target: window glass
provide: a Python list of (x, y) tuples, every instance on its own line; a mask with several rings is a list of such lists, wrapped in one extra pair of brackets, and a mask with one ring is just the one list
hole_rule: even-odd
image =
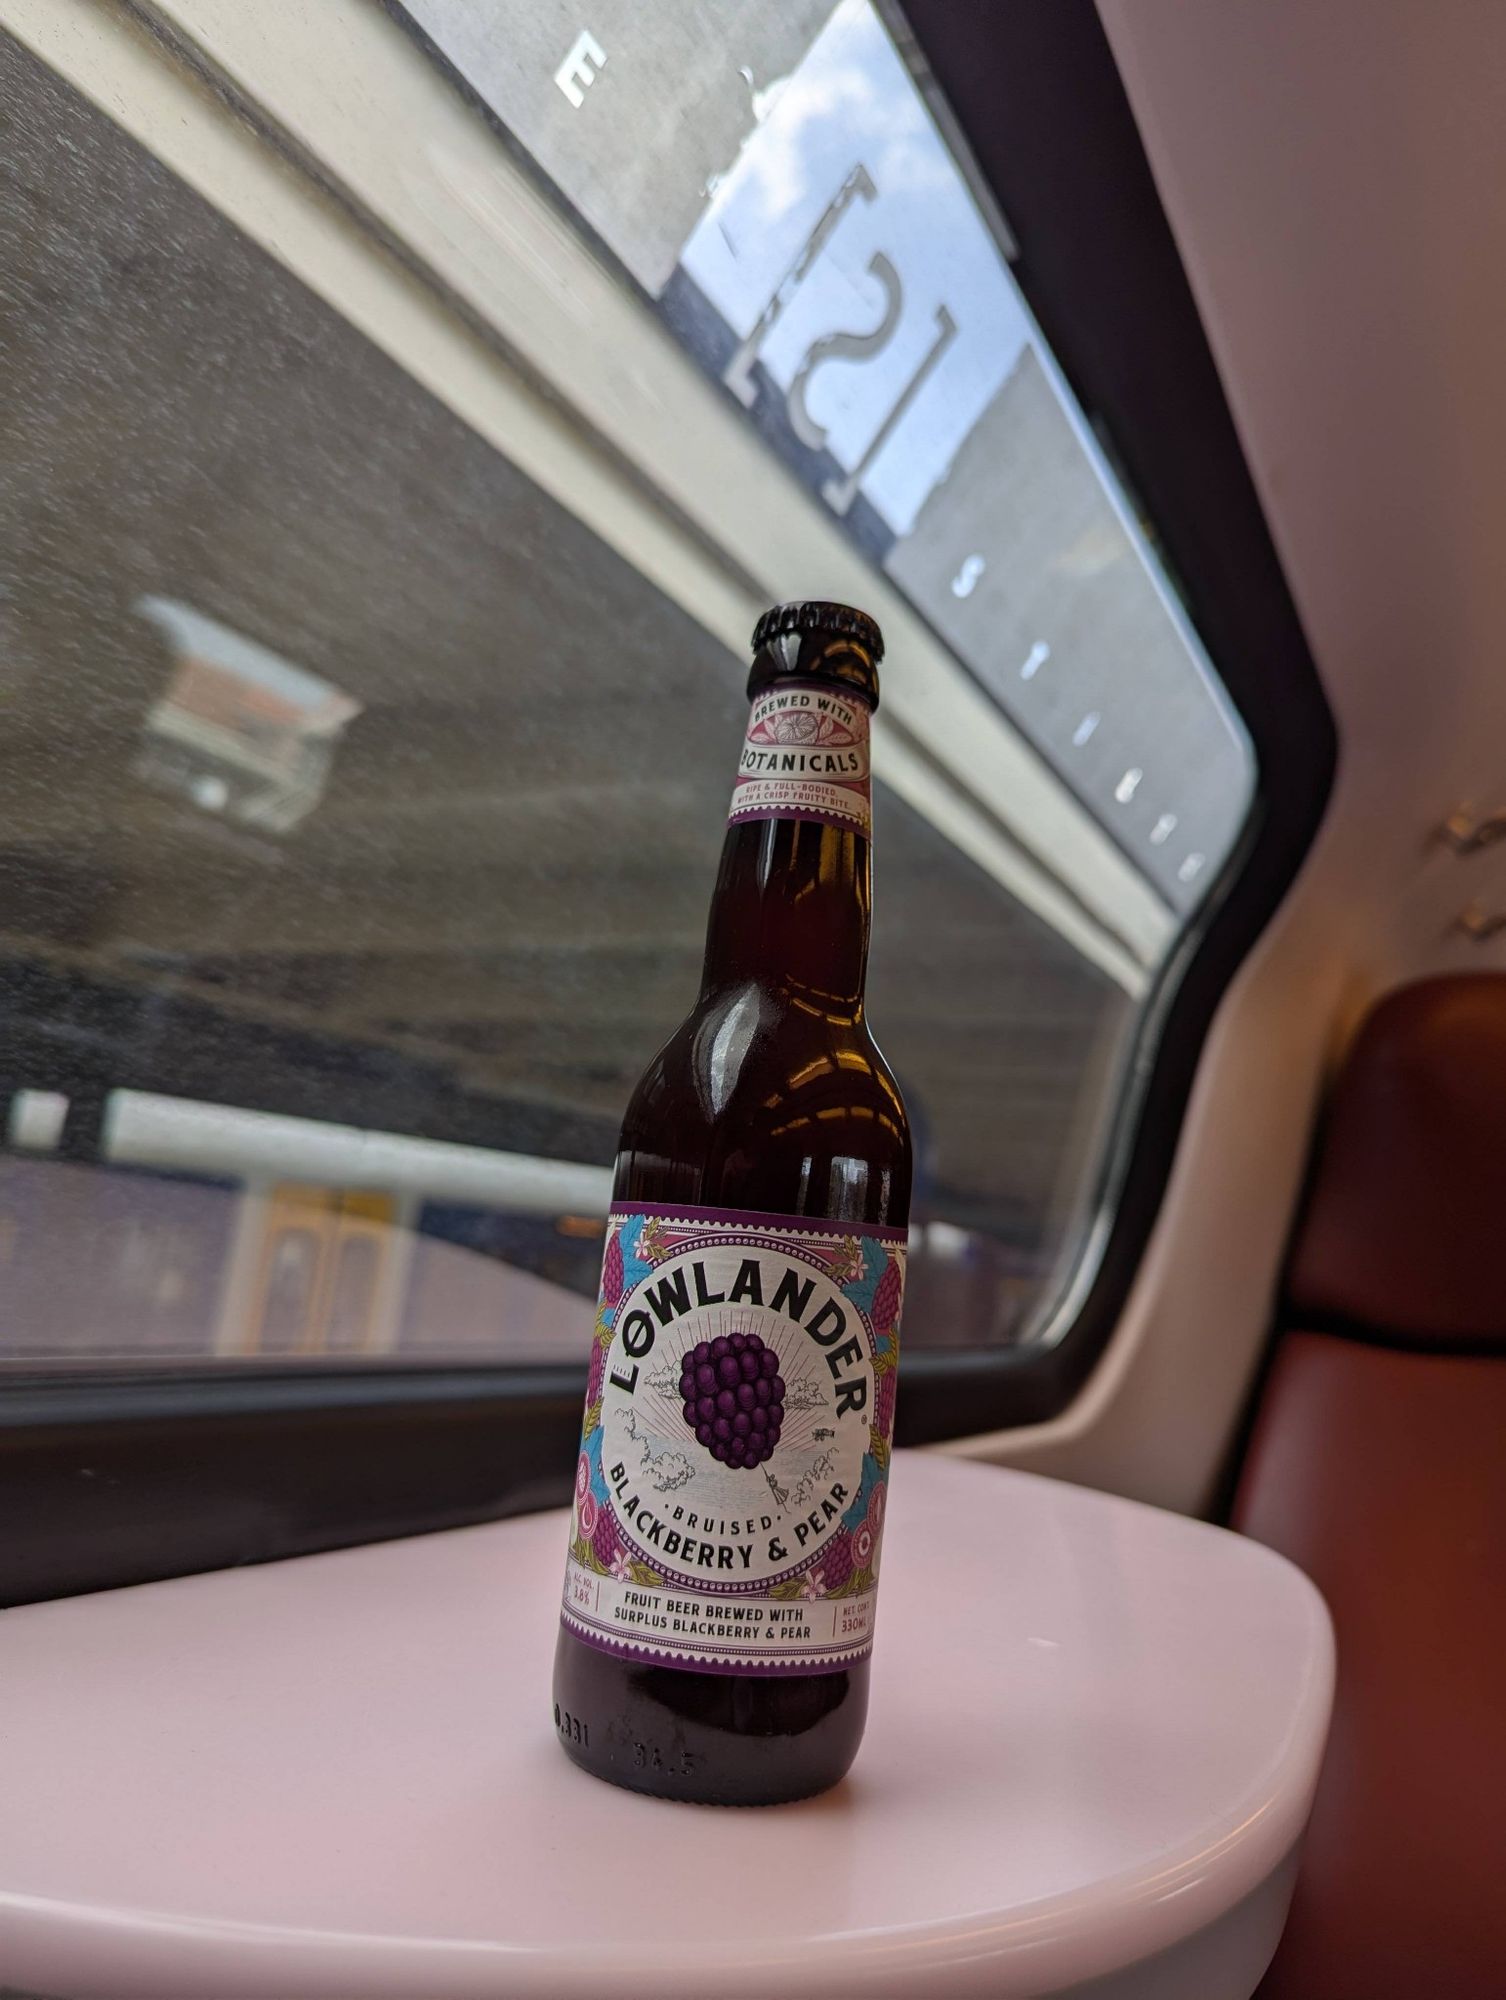
[(589, 26), (550, 0), (441, 0), (270, 12), (180, 0), (159, 10), (183, 49), (120, 22), (89, 40), (37, 9), (0, 46), (0, 246), (8, 337), (0, 348), (0, 1081), (7, 1109), (0, 1179), (1, 1365), (557, 1361), (585, 1352), (618, 1119), (636, 1074), (690, 1003), (742, 717), (747, 629), (775, 597), (839, 595), (875, 610), (890, 639), (878, 757), (873, 1019), (907, 1093), (919, 1145), (908, 1340), (918, 1348), (1042, 1339), (1103, 1213), (1105, 1152), (1145, 1000), (1238, 838), (1255, 778), (1245, 737), (1010, 277), (1005, 239), (906, 63), (902, 24), (858, 0), (717, 11), (677, 0), (594, 5)]

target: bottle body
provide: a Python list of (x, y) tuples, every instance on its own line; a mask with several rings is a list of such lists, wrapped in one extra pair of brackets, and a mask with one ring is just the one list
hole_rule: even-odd
[[(664, 1796), (726, 1804), (772, 1803), (821, 1791), (843, 1776), (863, 1734), (890, 1438), (910, 1179), (910, 1139), (899, 1092), (869, 1032), (863, 1006), (870, 886), (866, 819), (799, 815), (779, 793), (730, 825), (709, 928), (706, 970), (696, 1008), (646, 1071), (625, 1116), (607, 1241), (555, 1675), (555, 1725), (567, 1754), (599, 1777)], [(801, 685), (830, 694), (831, 681), (812, 675), (779, 682), (793, 703)], [(786, 655), (809, 667), (813, 648), (804, 637)], [(852, 723), (857, 706), (844, 694), (835, 711)]]

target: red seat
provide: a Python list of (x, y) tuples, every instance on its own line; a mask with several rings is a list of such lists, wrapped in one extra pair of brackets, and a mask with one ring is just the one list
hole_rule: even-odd
[(1288, 1928), (1260, 2000), (1501, 2000), (1506, 1994), (1506, 1263), (1506, 976), (1478, 975), (1425, 981), (1388, 997), (1364, 1026), (1334, 1094), (1291, 1264), (1287, 1305), (1235, 1502), (1235, 1525), (1293, 1558), (1322, 1588), (1336, 1620), (1340, 1668), (1332, 1735)]

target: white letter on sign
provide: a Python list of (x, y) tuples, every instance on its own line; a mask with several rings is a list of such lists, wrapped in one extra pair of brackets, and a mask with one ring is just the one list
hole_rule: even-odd
[(554, 81), (575, 109), (583, 106), (585, 89), (589, 87), (608, 58), (589, 30), (582, 30), (565, 59), (555, 73)]

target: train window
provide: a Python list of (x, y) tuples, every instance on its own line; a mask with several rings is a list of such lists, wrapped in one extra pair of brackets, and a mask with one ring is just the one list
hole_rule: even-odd
[[(919, 1140), (906, 1329), (916, 1387), (988, 1363), (1042, 1383), (1116, 1230), (1142, 1239), (1132, 1140), (1200, 940), (1258, 877), (1262, 723), (1247, 695), (1276, 673), (1282, 630), (1232, 702), (1111, 458), (1101, 411), (1085, 417), (1011, 267), (1016, 246), (899, 11), (862, 0), (791, 0), (728, 14), (680, 0), (595, 0), (586, 18), (513, 0), (412, 0), (276, 11), (194, 0), (96, 10), (83, 30), (42, 0), (11, 0), (0, 15), (0, 238), (8, 311), (0, 364), (0, 760), (1, 1368), (12, 1386), (171, 1384), (175, 1410), (222, 1409), (233, 1386), (321, 1384), (320, 1398), (441, 1395), (462, 1379), (532, 1410), (564, 1370), (558, 1434), (574, 1431), (619, 1117), (633, 1078), (693, 997), (755, 615), (780, 597), (837, 596), (875, 612), (890, 644), (875, 772), (879, 912), (869, 996)], [(1181, 366), (1199, 454), (1226, 423), (1214, 376)], [(1258, 650), (1259, 604), (1223, 622), (1219, 654)], [(1222, 546), (1267, 548), (1241, 486)], [(1206, 363), (1195, 315), (1179, 294), (1166, 309)], [(445, 1516), (494, 1504), (492, 1469)], [(924, 1433), (962, 1427), (950, 1404)]]
[[(922, 1136), (908, 1332), (913, 1348), (1041, 1341), (1104, 1208), (1104, 1155), (1148, 995), (1231, 855), (1255, 788), (1250, 743), (1009, 273), (1007, 241), (885, 20), (864, 0), (798, 0), (726, 21), (680, 0), (598, 7), (588, 32), (512, 0), (313, 10), (296, 31), (188, 0), (163, 10), (307, 172), (293, 173), (174, 57), (120, 24), (82, 59), (41, 21), (5, 48), (5, 514), (4, 1061), (10, 1143), (0, 1171), (7, 1361), (539, 1361), (583, 1352), (617, 1117), (633, 1076), (692, 994), (752, 614), (767, 598), (818, 588), (874, 607), (891, 634), (878, 809), (881, 904), (871, 999)], [(333, 104), (316, 81), (334, 58), (368, 86)]]

